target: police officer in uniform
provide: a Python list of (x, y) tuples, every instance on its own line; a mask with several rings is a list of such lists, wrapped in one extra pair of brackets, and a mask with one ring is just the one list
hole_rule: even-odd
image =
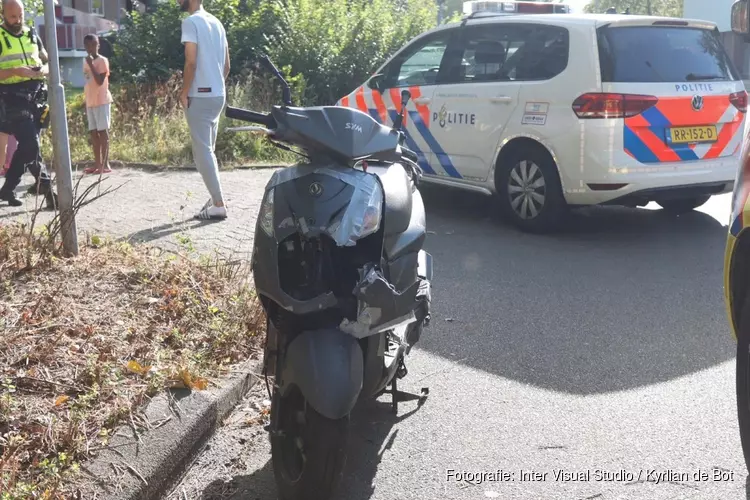
[(46, 127), (48, 118), (46, 75), (48, 74), (48, 55), (35, 31), (24, 24), (24, 8), (21, 0), (3, 0), (3, 23), (0, 27), (0, 131), (15, 136), (18, 144), (9, 169), (6, 174), (4, 184), (0, 189), (0, 201), (5, 201), (11, 206), (21, 206), (22, 202), (16, 196), (14, 191), (27, 167), (36, 180), (36, 185), (30, 190), (46, 197), (47, 208), (55, 208), (57, 200), (52, 188), (50, 178), (42, 162), (39, 135), (42, 127)]

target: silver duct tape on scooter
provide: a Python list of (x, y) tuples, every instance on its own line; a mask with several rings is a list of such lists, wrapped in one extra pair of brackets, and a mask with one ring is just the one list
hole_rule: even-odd
[(301, 165), (276, 171), (268, 182), (268, 187), (273, 188), (280, 184), (292, 181), (313, 174), (325, 175), (338, 179), (355, 189), (344, 212), (326, 227), (309, 228), (305, 218), (301, 217), (296, 220), (289, 217), (281, 221), (280, 227), (293, 227), (297, 225), (308, 235), (311, 228), (326, 233), (340, 246), (353, 246), (372, 229), (377, 229), (377, 225), (368, 226), (366, 216), (376, 217), (379, 224), (383, 201), (383, 191), (377, 179), (373, 176), (355, 169), (337, 170), (326, 167), (317, 167), (305, 165)]

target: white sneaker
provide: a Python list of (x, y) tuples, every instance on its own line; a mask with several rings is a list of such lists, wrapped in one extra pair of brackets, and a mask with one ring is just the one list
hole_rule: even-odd
[(207, 203), (197, 215), (195, 215), (195, 219), (202, 220), (222, 220), (227, 218), (227, 211), (225, 206), (218, 207), (211, 203)]

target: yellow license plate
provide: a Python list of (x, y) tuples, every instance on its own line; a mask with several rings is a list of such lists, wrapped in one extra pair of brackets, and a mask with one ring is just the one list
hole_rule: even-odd
[(695, 127), (681, 127), (668, 129), (672, 143), (709, 143), (716, 142), (718, 136), (716, 126), (699, 126)]

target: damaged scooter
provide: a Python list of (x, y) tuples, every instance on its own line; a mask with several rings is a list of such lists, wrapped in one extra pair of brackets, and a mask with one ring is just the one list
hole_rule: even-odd
[(320, 500), (330, 498), (342, 477), (346, 457), (350, 415), (357, 401), (390, 392), (395, 412), (399, 400), (416, 399), (423, 404), (428, 389), (412, 397), (397, 390), (397, 380), (408, 374), (403, 361), (430, 321), (432, 257), (422, 249), (426, 235), (426, 213), (418, 187), (422, 173), (416, 154), (404, 147), (403, 120), (410, 94), (402, 92), (402, 105), (390, 129), (357, 109), (335, 106), (293, 107), (289, 86), (271, 61), (265, 56), (260, 61), (282, 84), (284, 105), (274, 105), (268, 114), (227, 106), (226, 117), (256, 124), (228, 130), (263, 132), (274, 145), (300, 153), (306, 160), (275, 172), (267, 184), (256, 223), (252, 263), (255, 288), (269, 319), (264, 364), (265, 375), (274, 377), (269, 431), (272, 449), (272, 461), (280, 498), (287, 500)]

